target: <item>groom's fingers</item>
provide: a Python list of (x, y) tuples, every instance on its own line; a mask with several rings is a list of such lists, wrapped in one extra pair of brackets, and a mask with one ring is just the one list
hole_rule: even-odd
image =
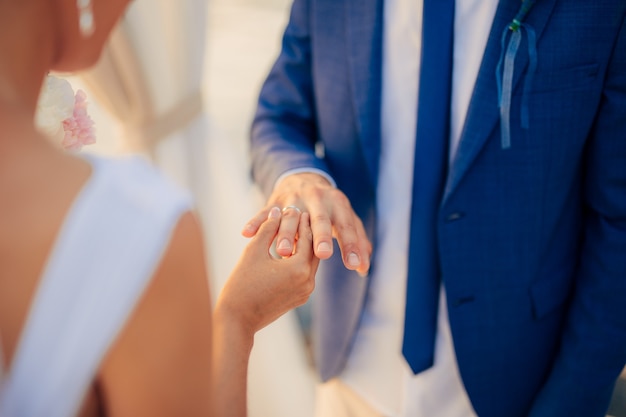
[(310, 224), (310, 214), (305, 212), (301, 214), (298, 230), (298, 238), (296, 244), (296, 249), (295, 253), (306, 258), (309, 258), (313, 256), (313, 236)]
[(362, 222), (358, 216), (350, 209), (336, 210), (335, 225), (337, 232), (337, 239), (346, 268), (357, 271), (362, 276), (366, 275), (370, 267), (371, 245), (368, 239)]
[(333, 253), (333, 238), (332, 231), (331, 212), (327, 206), (320, 200), (315, 200), (308, 203), (311, 221), (311, 228), (313, 236), (313, 242), (315, 255), (320, 259), (329, 259)]
[[(310, 283), (309, 287), (311, 292), (315, 285), (315, 276), (320, 260), (314, 253), (313, 248), (313, 234), (310, 223), (310, 217), (309, 213), (303, 213), (301, 217), (298, 232), (298, 239), (296, 245), (296, 249), (294, 257), (294, 260), (298, 260), (298, 262), (304, 262), (308, 265), (308, 269), (306, 273), (308, 282)], [(310, 293), (309, 291), (307, 298)]]
[(276, 253), (282, 257), (287, 257), (291, 256), (294, 250), (294, 242), (298, 231), (301, 218), (301, 210), (294, 205), (290, 205), (282, 209), (282, 214), (280, 227), (276, 239)]

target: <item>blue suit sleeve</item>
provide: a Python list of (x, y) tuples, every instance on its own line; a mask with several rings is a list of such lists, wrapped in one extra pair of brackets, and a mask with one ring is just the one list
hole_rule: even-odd
[(261, 90), (256, 113), (251, 127), (251, 151), (252, 173), (255, 180), (261, 187), (266, 195), (270, 194), (275, 183), (279, 176), (289, 170), (304, 168), (313, 168), (328, 172), (326, 165), (315, 153), (316, 133), (315, 109), (312, 71), (310, 21), (308, 0), (295, 0), (292, 7), (289, 22), (284, 32), (281, 51)]

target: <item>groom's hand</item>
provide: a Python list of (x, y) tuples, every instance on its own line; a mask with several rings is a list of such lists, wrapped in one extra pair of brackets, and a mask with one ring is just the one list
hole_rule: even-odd
[(286, 177), (276, 186), (265, 207), (247, 223), (242, 232), (245, 237), (253, 237), (262, 223), (266, 220), (270, 209), (275, 206), (283, 208), (283, 214), (276, 240), (276, 250), (279, 255), (286, 257), (292, 254), (301, 211), (310, 213), (314, 253), (320, 259), (328, 259), (333, 253), (333, 237), (337, 239), (345, 267), (364, 275), (369, 271), (372, 246), (367, 237), (362, 222), (353, 209), (345, 194), (330, 184), (323, 176), (313, 173), (297, 173)]

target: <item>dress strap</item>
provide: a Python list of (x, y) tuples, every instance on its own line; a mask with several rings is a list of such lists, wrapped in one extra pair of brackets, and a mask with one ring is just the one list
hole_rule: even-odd
[(169, 241), (170, 236), (182, 213), (190, 209), (190, 199), (158, 175), (143, 161), (115, 161), (93, 160), (94, 174), (77, 198), (64, 223), (48, 262), (32, 305), (4, 391), (0, 395), (0, 417), (70, 417), (75, 415), (100, 366), (102, 359), (120, 332), (148, 284)]

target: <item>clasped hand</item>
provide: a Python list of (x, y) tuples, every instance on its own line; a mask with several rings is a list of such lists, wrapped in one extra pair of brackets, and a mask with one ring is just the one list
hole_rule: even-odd
[[(372, 246), (366, 235), (361, 219), (357, 216), (345, 194), (330, 184), (323, 176), (313, 173), (298, 173), (286, 177), (276, 186), (265, 207), (256, 214), (244, 227), (242, 234), (247, 237), (255, 236), (272, 207), (285, 207), (294, 206), (310, 214), (314, 253), (318, 259), (327, 259), (333, 254), (333, 237), (337, 240), (345, 267), (362, 275), (368, 274)], [(288, 257), (292, 255), (301, 216), (297, 210), (285, 210), (276, 238), (276, 251), (280, 256)]]
[(277, 206), (268, 210), (265, 221), (261, 224), (252, 240), (246, 247), (218, 299), (216, 307), (216, 315), (222, 319), (242, 326), (245, 334), (252, 334), (269, 324), (288, 311), (305, 303), (313, 291), (315, 284), (315, 275), (319, 261), (313, 254), (312, 235), (308, 213), (303, 213), (298, 228), (293, 255), (287, 259), (276, 259), (270, 253), (270, 248), (283, 220), (281, 211)]

